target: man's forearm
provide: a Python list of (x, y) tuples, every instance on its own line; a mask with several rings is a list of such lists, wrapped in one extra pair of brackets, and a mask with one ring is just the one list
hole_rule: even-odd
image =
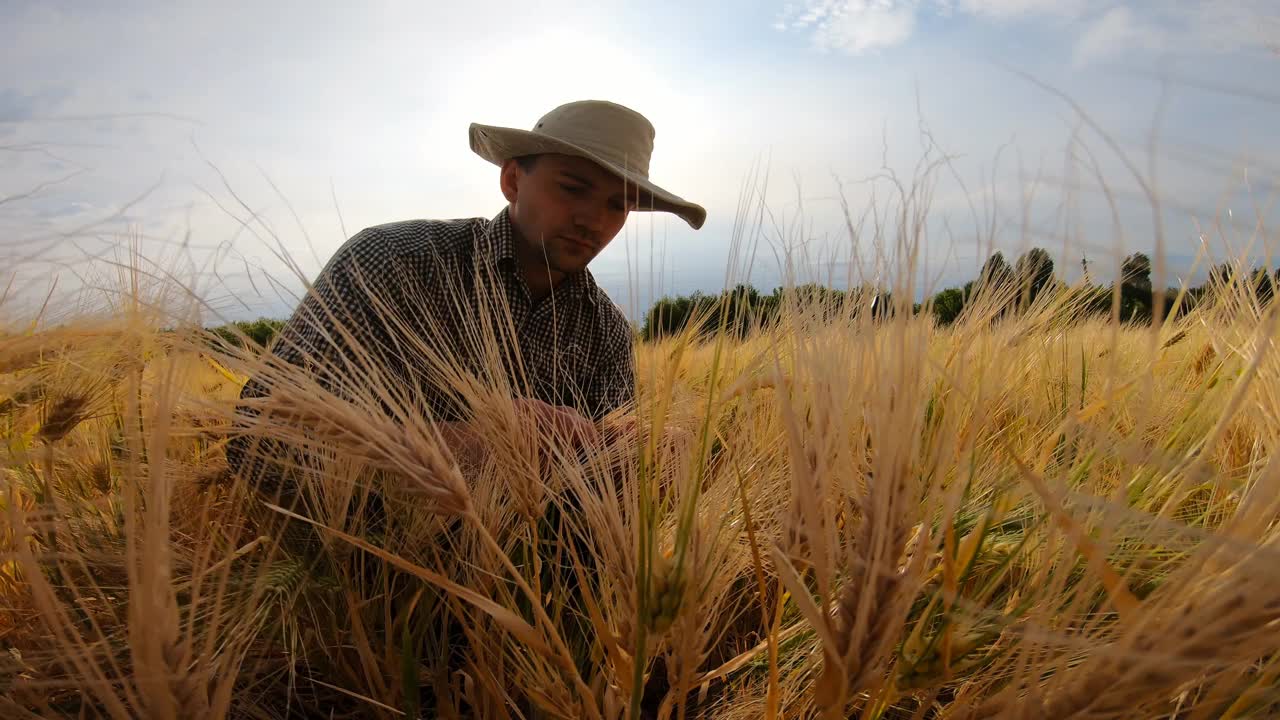
[(485, 449), (485, 441), (472, 424), (466, 421), (441, 421), (436, 424), (442, 438), (459, 465), (464, 471), (478, 469), (483, 457)]

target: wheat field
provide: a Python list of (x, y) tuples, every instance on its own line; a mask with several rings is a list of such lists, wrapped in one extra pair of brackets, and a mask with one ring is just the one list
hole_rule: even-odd
[[(638, 429), (576, 453), (530, 430), (506, 398), (474, 390), (487, 447), (473, 458), (455, 455), (423, 415), (380, 413), (377, 384), (354, 396), (332, 394), (256, 351), (215, 344), (196, 324), (185, 330), (133, 283), (126, 301), (43, 328), (10, 328), (0, 341), (4, 468), (0, 699), (4, 716), (150, 717), (983, 718), (1268, 718), (1278, 713), (1280, 469), (1273, 458), (1280, 427), (1280, 365), (1273, 347), (1276, 313), (1242, 285), (1219, 285), (1210, 299), (1164, 323), (1126, 325), (1078, 313), (1079, 294), (1065, 287), (1017, 313), (999, 315), (997, 297), (972, 304), (957, 324), (939, 328), (925, 312), (873, 313), (856, 293), (839, 305), (791, 302), (776, 323), (745, 336), (685, 334), (638, 346)], [(309, 448), (295, 502), (266, 499), (226, 469), (224, 451), (244, 378), (270, 371), (279, 376), (275, 415), (252, 431)]]

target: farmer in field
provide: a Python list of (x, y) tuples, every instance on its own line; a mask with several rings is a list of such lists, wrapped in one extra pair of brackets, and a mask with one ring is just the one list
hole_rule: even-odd
[[(545, 115), (530, 130), (471, 124), (470, 147), (481, 157), (501, 167), (500, 188), (507, 204), (493, 219), (411, 220), (370, 227), (355, 235), (333, 256), (273, 344), (272, 353), (283, 362), (304, 367), (326, 388), (340, 395), (374, 385), (396, 394), (400, 402), (427, 409), (441, 425), (463, 431), (444, 435), (463, 443), (474, 377), (505, 391), (541, 428), (557, 435), (589, 441), (598, 437), (600, 418), (633, 400), (635, 383), (631, 327), (623, 314), (596, 283), (586, 266), (614, 239), (632, 211), (663, 211), (676, 214), (696, 229), (703, 224), (706, 210), (659, 187), (647, 175), (656, 130), (640, 113), (602, 100), (563, 104)], [(248, 458), (264, 455), (243, 435), (230, 442), (226, 456), (233, 472), (246, 469)], [(242, 399), (266, 397), (271, 390), (255, 378), (244, 387)]]

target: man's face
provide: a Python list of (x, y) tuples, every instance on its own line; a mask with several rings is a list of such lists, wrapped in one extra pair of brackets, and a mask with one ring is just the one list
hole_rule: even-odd
[(510, 218), (519, 236), (521, 263), (527, 267), (541, 267), (545, 264), (555, 273), (566, 275), (581, 271), (620, 231), (630, 211), (636, 207), (638, 189), (633, 185), (626, 188), (629, 198), (624, 193), (624, 182), (590, 160), (572, 156), (550, 154), (538, 156), (532, 169), (526, 172), (513, 159), (504, 164), (501, 177), (502, 190), (510, 203)]

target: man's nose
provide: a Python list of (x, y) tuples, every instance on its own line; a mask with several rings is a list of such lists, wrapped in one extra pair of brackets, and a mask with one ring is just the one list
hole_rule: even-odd
[(603, 227), (605, 212), (605, 208), (594, 206), (580, 208), (575, 217), (575, 223), (581, 228), (594, 233), (600, 231)]

